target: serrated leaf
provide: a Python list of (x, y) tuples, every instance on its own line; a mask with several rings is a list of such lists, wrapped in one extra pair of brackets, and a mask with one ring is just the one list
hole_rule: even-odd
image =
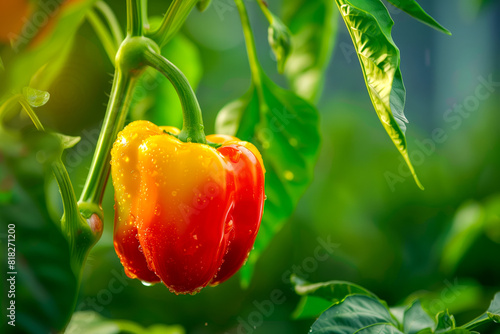
[(411, 306), (407, 308), (404, 314), (403, 323), (403, 329), (405, 334), (414, 334), (427, 328), (432, 329), (435, 327), (435, 323), (433, 319), (426, 313), (421, 304), (419, 300), (416, 300)]
[(46, 104), (50, 98), (50, 94), (48, 92), (35, 89), (34, 89), (30, 87), (25, 87), (22, 89), (22, 93), (24, 97), (31, 107), (38, 107), (42, 106)]
[(245, 266), (241, 269), (243, 285), (247, 285), (250, 280), (253, 268), (259, 255), (269, 243), (274, 234), (282, 227), (286, 220), (292, 213), (299, 199), (313, 178), (313, 170), (319, 151), (319, 144), (318, 113), (315, 107), (293, 93), (277, 86), (261, 72), (260, 79), (262, 86), (254, 86), (239, 100), (229, 104), (220, 111), (216, 121), (216, 133), (234, 135), (243, 140), (249, 141), (256, 145), (262, 155), (266, 171), (266, 179), (265, 190), (267, 198), (260, 228), (254, 247)]
[(388, 0), (389, 3), (400, 9), (404, 11), (416, 19), (428, 25), (433, 28), (446, 34), (451, 35), (451, 34), (447, 29), (442, 26), (433, 18), (423, 10), (421, 6), (414, 0)]
[(292, 51), (289, 56), (284, 71), (292, 90), (298, 95), (311, 102), (315, 102), (321, 93), (324, 81), (326, 68), (331, 58), (338, 28), (338, 13), (334, 8), (334, 3), (330, 0), (288, 0), (282, 2), (283, 16), (283, 23), (288, 26), (292, 34)]
[(340, 302), (331, 307), (321, 315), (311, 328), (311, 333), (352, 334), (371, 325), (380, 324), (391, 324), (397, 327), (398, 325), (395, 319), (391, 315), (388, 309), (378, 299), (363, 295), (350, 295)]
[(443, 311), (439, 312), (436, 316), (437, 322), (436, 327), (434, 332), (437, 334), (445, 332), (455, 328), (455, 321), (454, 316), (449, 313), (447, 309), (446, 311)]
[(361, 329), (354, 333), (359, 334), (404, 334), (400, 330), (393, 325), (391, 324), (374, 324), (376, 325), (371, 325)]
[(375, 110), (385, 129), (407, 164), (418, 186), (423, 189), (414, 170), (409, 157), (405, 135), (407, 119), (404, 115), (405, 91), (400, 68), (400, 53), (393, 40), (391, 34), (393, 22), (386, 8), (380, 0), (371, 1), (367, 0), (335, 0), (351, 37), (359, 59), (369, 95)]
[(333, 281), (318, 283), (309, 283), (292, 274), (291, 280), (294, 285), (296, 293), (303, 296), (293, 314), (294, 318), (299, 319), (303, 318), (316, 317), (326, 310), (332, 305), (339, 302), (349, 295), (356, 294), (366, 295), (374, 298), (378, 298), (374, 294), (360, 286), (349, 282), (341, 281)]

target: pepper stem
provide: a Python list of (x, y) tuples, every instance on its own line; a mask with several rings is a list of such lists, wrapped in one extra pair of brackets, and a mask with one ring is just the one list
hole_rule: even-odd
[(144, 54), (144, 59), (146, 64), (154, 68), (164, 75), (172, 84), (176, 90), (180, 100), (183, 110), (183, 127), (178, 137), (181, 141), (206, 144), (206, 138), (205, 136), (201, 109), (195, 94), (187, 79), (179, 69), (167, 59), (160, 54), (148, 49)]
[(104, 192), (110, 169), (109, 159), (110, 157), (110, 151), (118, 133), (124, 126), (128, 109), (132, 99), (132, 92), (136, 79), (128, 73), (124, 73), (117, 67), (114, 78), (110, 99), (105, 118), (91, 165), (88, 176), (79, 200), (79, 206), (84, 205), (81, 203), (87, 203), (100, 205)]

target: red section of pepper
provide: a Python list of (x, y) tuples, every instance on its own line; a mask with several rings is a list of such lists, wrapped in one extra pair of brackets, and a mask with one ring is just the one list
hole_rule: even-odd
[(119, 134), (112, 151), (112, 174), (115, 191), (116, 212), (115, 217), (115, 248), (128, 276), (152, 283), (162, 281), (173, 293), (195, 293), (207, 285), (216, 285), (228, 279), (243, 265), (253, 245), (261, 221), (264, 198), (264, 169), (259, 152), (253, 145), (230, 136), (216, 135), (207, 136), (207, 141), (220, 145), (217, 149), (209, 145), (193, 143), (184, 143), (171, 134), (179, 134), (179, 129), (169, 127), (161, 128), (149, 122), (139, 121), (130, 124)]

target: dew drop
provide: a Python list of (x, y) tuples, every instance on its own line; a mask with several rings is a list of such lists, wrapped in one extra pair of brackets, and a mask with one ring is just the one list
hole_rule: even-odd
[(140, 282), (145, 286), (151, 286), (155, 284), (149, 282), (143, 281)]

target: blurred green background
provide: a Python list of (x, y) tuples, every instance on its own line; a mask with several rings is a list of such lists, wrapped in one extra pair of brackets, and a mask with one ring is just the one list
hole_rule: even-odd
[[(394, 22), (393, 37), (401, 51), (403, 76), (407, 91), (406, 115), (410, 122), (407, 133), (410, 154), (426, 191), (421, 191), (407, 175), (397, 152), (373, 111), (349, 36), (340, 17), (336, 46), (326, 76), (325, 88), (318, 105), (321, 115), (322, 147), (313, 182), (291, 218), (262, 255), (256, 267), (253, 280), (247, 289), (241, 288), (238, 275), (218, 287), (205, 289), (195, 296), (174, 296), (162, 285), (146, 287), (136, 280), (122, 279), (123, 270), (112, 246), (113, 190), (110, 181), (104, 198), (105, 232), (90, 254), (83, 277), (77, 309), (96, 311), (106, 318), (131, 320), (145, 326), (161, 323), (181, 325), (189, 333), (306, 333), (314, 320), (292, 320), (291, 315), (299, 300), (287, 279), (292, 272), (312, 282), (346, 280), (364, 286), (392, 305), (398, 305), (416, 296), (424, 298), (435, 312), (448, 307), (460, 325), (484, 311), (495, 292), (500, 290), (500, 65), (500, 6), (493, 2), (479, 11), (473, 1), (458, 0), (453, 2), (421, 0), (421, 6), (454, 34), (450, 37), (432, 30), (399, 11), (390, 9)], [(113, 68), (90, 25), (85, 22), (79, 30), (63, 70), (50, 86), (51, 101), (38, 112), (47, 127), (66, 134), (82, 136), (82, 141), (64, 155), (77, 193), (81, 192), (104, 113)], [(235, 6), (218, 7), (213, 5), (204, 13), (193, 11), (182, 31), (192, 49), (188, 55), (176, 55), (182, 70), (191, 72), (191, 80), (199, 81), (197, 92), (204, 115), (207, 133), (212, 133), (216, 114), (226, 103), (241, 96), (249, 88), (250, 78), (240, 21)], [(260, 62), (272, 79), (284, 86), (287, 82), (276, 71), (273, 56), (267, 44), (267, 24), (256, 3), (249, 0), (248, 5), (255, 33)], [(315, 250), (322, 244), (317, 238), (335, 244), (332, 254), (327, 260), (314, 259)], [(273, 305), (271, 311), (262, 312), (258, 307), (278, 290), (283, 293), (282, 303)], [(143, 110), (152, 104), (139, 96), (133, 117), (149, 117)], [(108, 1), (123, 24), (125, 17), (123, 0)], [(159, 1), (150, 1), (150, 13), (161, 14), (168, 5)], [(179, 111), (173, 110), (162, 121), (180, 124)], [(270, 8), (279, 14), (282, 1), (269, 1)], [(474, 100), (477, 89), (489, 93), (487, 98)], [(452, 109), (464, 102), (468, 106), (463, 115)], [(478, 329), (483, 333), (500, 333), (492, 326)], [(490, 76), (496, 84), (485, 87), (480, 78), (489, 81)], [(57, 187), (52, 181), (50, 193), (57, 198)], [(432, 139), (437, 130), (441, 140)]]

